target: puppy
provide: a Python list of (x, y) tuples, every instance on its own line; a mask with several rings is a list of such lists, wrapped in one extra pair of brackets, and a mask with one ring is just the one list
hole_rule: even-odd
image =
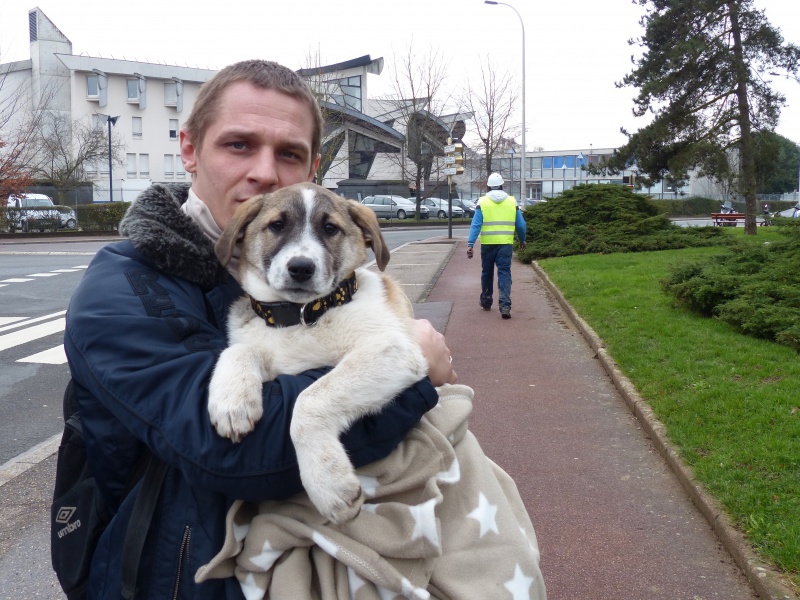
[(296, 374), (315, 367), (336, 366), (299, 395), (295, 405), (290, 430), (305, 490), (322, 515), (336, 523), (344, 523), (357, 515), (364, 500), (358, 478), (338, 437), (353, 421), (367, 414), (377, 412), (403, 390), (423, 378), (429, 368), (414, 334), (412, 305), (395, 281), (361, 267), (368, 259), (367, 248), (372, 248), (381, 272), (391, 258), (374, 213), (368, 208), (308, 182), (252, 198), (240, 206), (215, 247), (222, 265), (228, 265), (238, 244), (240, 248), (240, 281), (248, 295), (233, 304), (228, 315), (229, 347), (221, 354), (210, 383), (208, 411), (217, 433), (238, 442), (262, 416), (262, 383), (282, 374)]

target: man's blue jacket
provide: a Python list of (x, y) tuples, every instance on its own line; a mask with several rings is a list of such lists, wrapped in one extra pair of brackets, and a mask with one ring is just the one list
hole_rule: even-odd
[[(315, 370), (296, 376), (282, 376), (263, 385), (264, 415), (253, 432), (237, 445), (217, 435), (207, 415), (207, 387), (217, 358), (226, 345), (225, 325), (228, 306), (244, 292), (218, 263), (211, 242), (180, 208), (189, 186), (153, 186), (133, 203), (119, 229), (129, 240), (107, 246), (96, 255), (71, 300), (67, 316), (65, 347), (77, 395), (91, 467), (114, 517), (102, 537), (92, 563), (89, 599), (120, 599), (121, 548), (138, 486), (126, 498), (122, 497), (127, 478), (146, 447), (169, 467), (139, 568), (137, 599), (200, 599), (243, 598), (238, 582), (233, 578), (194, 584), (195, 571), (217, 553), (223, 543), (226, 512), (233, 500), (286, 499), (302, 490), (289, 430), (293, 404), (299, 393), (328, 370)], [(436, 391), (427, 378), (398, 397), (383, 413), (359, 421), (342, 438), (357, 467), (386, 456), (437, 400)]]

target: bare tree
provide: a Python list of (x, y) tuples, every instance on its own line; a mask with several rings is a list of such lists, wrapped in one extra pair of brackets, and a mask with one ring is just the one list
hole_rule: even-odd
[(32, 183), (32, 167), (38, 150), (37, 133), (55, 95), (55, 90), (51, 88), (44, 89), (38, 94), (34, 94), (31, 78), (16, 78), (10, 70), (15, 63), (7, 63), (0, 71), (0, 203), (5, 203), (9, 195), (23, 193), (26, 187)]
[(418, 219), (420, 203), (424, 195), (424, 181), (431, 178), (432, 173), (439, 164), (435, 157), (442, 156), (450, 132), (447, 128), (446, 109), (451, 100), (444, 88), (447, 70), (440, 50), (431, 47), (426, 55), (413, 48), (413, 40), (402, 56), (393, 55), (391, 70), (391, 83), (394, 96), (381, 100), (393, 113), (395, 128), (404, 128), (406, 137), (405, 151), (399, 154), (389, 152), (386, 156), (399, 168), (404, 180), (412, 181), (417, 192), (416, 213)]
[(326, 70), (319, 49), (315, 52), (308, 51), (304, 62), (305, 66), (299, 72), (317, 99), (323, 117), (324, 125), (322, 144), (320, 150), (321, 157), (316, 176), (316, 182), (321, 185), (326, 174), (330, 171), (336, 171), (339, 167), (348, 163), (348, 152), (341, 153), (341, 148), (347, 141), (347, 135), (346, 126), (341, 108), (347, 106), (347, 101), (340, 82), (336, 72)]
[(479, 139), (483, 156), (478, 175), (488, 174), (493, 171), (493, 158), (496, 153), (520, 149), (512, 139), (521, 131), (521, 125), (515, 125), (513, 120), (516, 104), (515, 91), (517, 87), (514, 77), (507, 71), (502, 71), (488, 59), (480, 64), (481, 80), (474, 85), (471, 81), (462, 95), (464, 105), (473, 115), (475, 133)]
[[(108, 163), (109, 143), (106, 129), (102, 125), (105, 121), (99, 122), (91, 117), (85, 120), (73, 121), (67, 114), (49, 113), (42, 118), (37, 131), (37, 142), (39, 146), (39, 152), (32, 171), (36, 178), (50, 182), (57, 190), (61, 194), (77, 187), (87, 179), (87, 166)], [(118, 134), (112, 133), (110, 150), (113, 164), (122, 165), (125, 146)]]

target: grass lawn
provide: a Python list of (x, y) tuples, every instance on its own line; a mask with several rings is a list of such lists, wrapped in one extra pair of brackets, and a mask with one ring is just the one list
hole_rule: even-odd
[[(538, 261), (576, 310), (606, 343), (611, 355), (665, 425), (670, 438), (706, 489), (719, 500), (762, 557), (786, 574), (800, 588), (800, 380), (800, 362), (797, 352), (785, 346), (744, 336), (722, 322), (697, 316), (674, 306), (671, 298), (662, 291), (660, 283), (673, 264), (726, 251), (723, 247), (639, 253), (576, 256)], [(762, 243), (772, 237), (762, 229), (754, 243)]]

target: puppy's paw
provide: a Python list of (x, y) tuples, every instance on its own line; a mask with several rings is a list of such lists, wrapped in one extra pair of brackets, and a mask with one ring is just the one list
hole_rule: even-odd
[(312, 485), (306, 487), (309, 497), (321, 514), (335, 524), (340, 525), (347, 523), (358, 515), (365, 499), (359, 480), (351, 471), (347, 477), (331, 478), (324, 480), (318, 480)]
[(257, 391), (253, 389), (249, 392), (242, 391), (237, 394), (233, 394), (228, 390), (216, 393), (210, 391), (208, 409), (210, 420), (219, 435), (228, 438), (237, 443), (241, 441), (243, 437), (253, 430), (257, 421), (261, 418), (263, 411), (261, 388), (259, 384)]

